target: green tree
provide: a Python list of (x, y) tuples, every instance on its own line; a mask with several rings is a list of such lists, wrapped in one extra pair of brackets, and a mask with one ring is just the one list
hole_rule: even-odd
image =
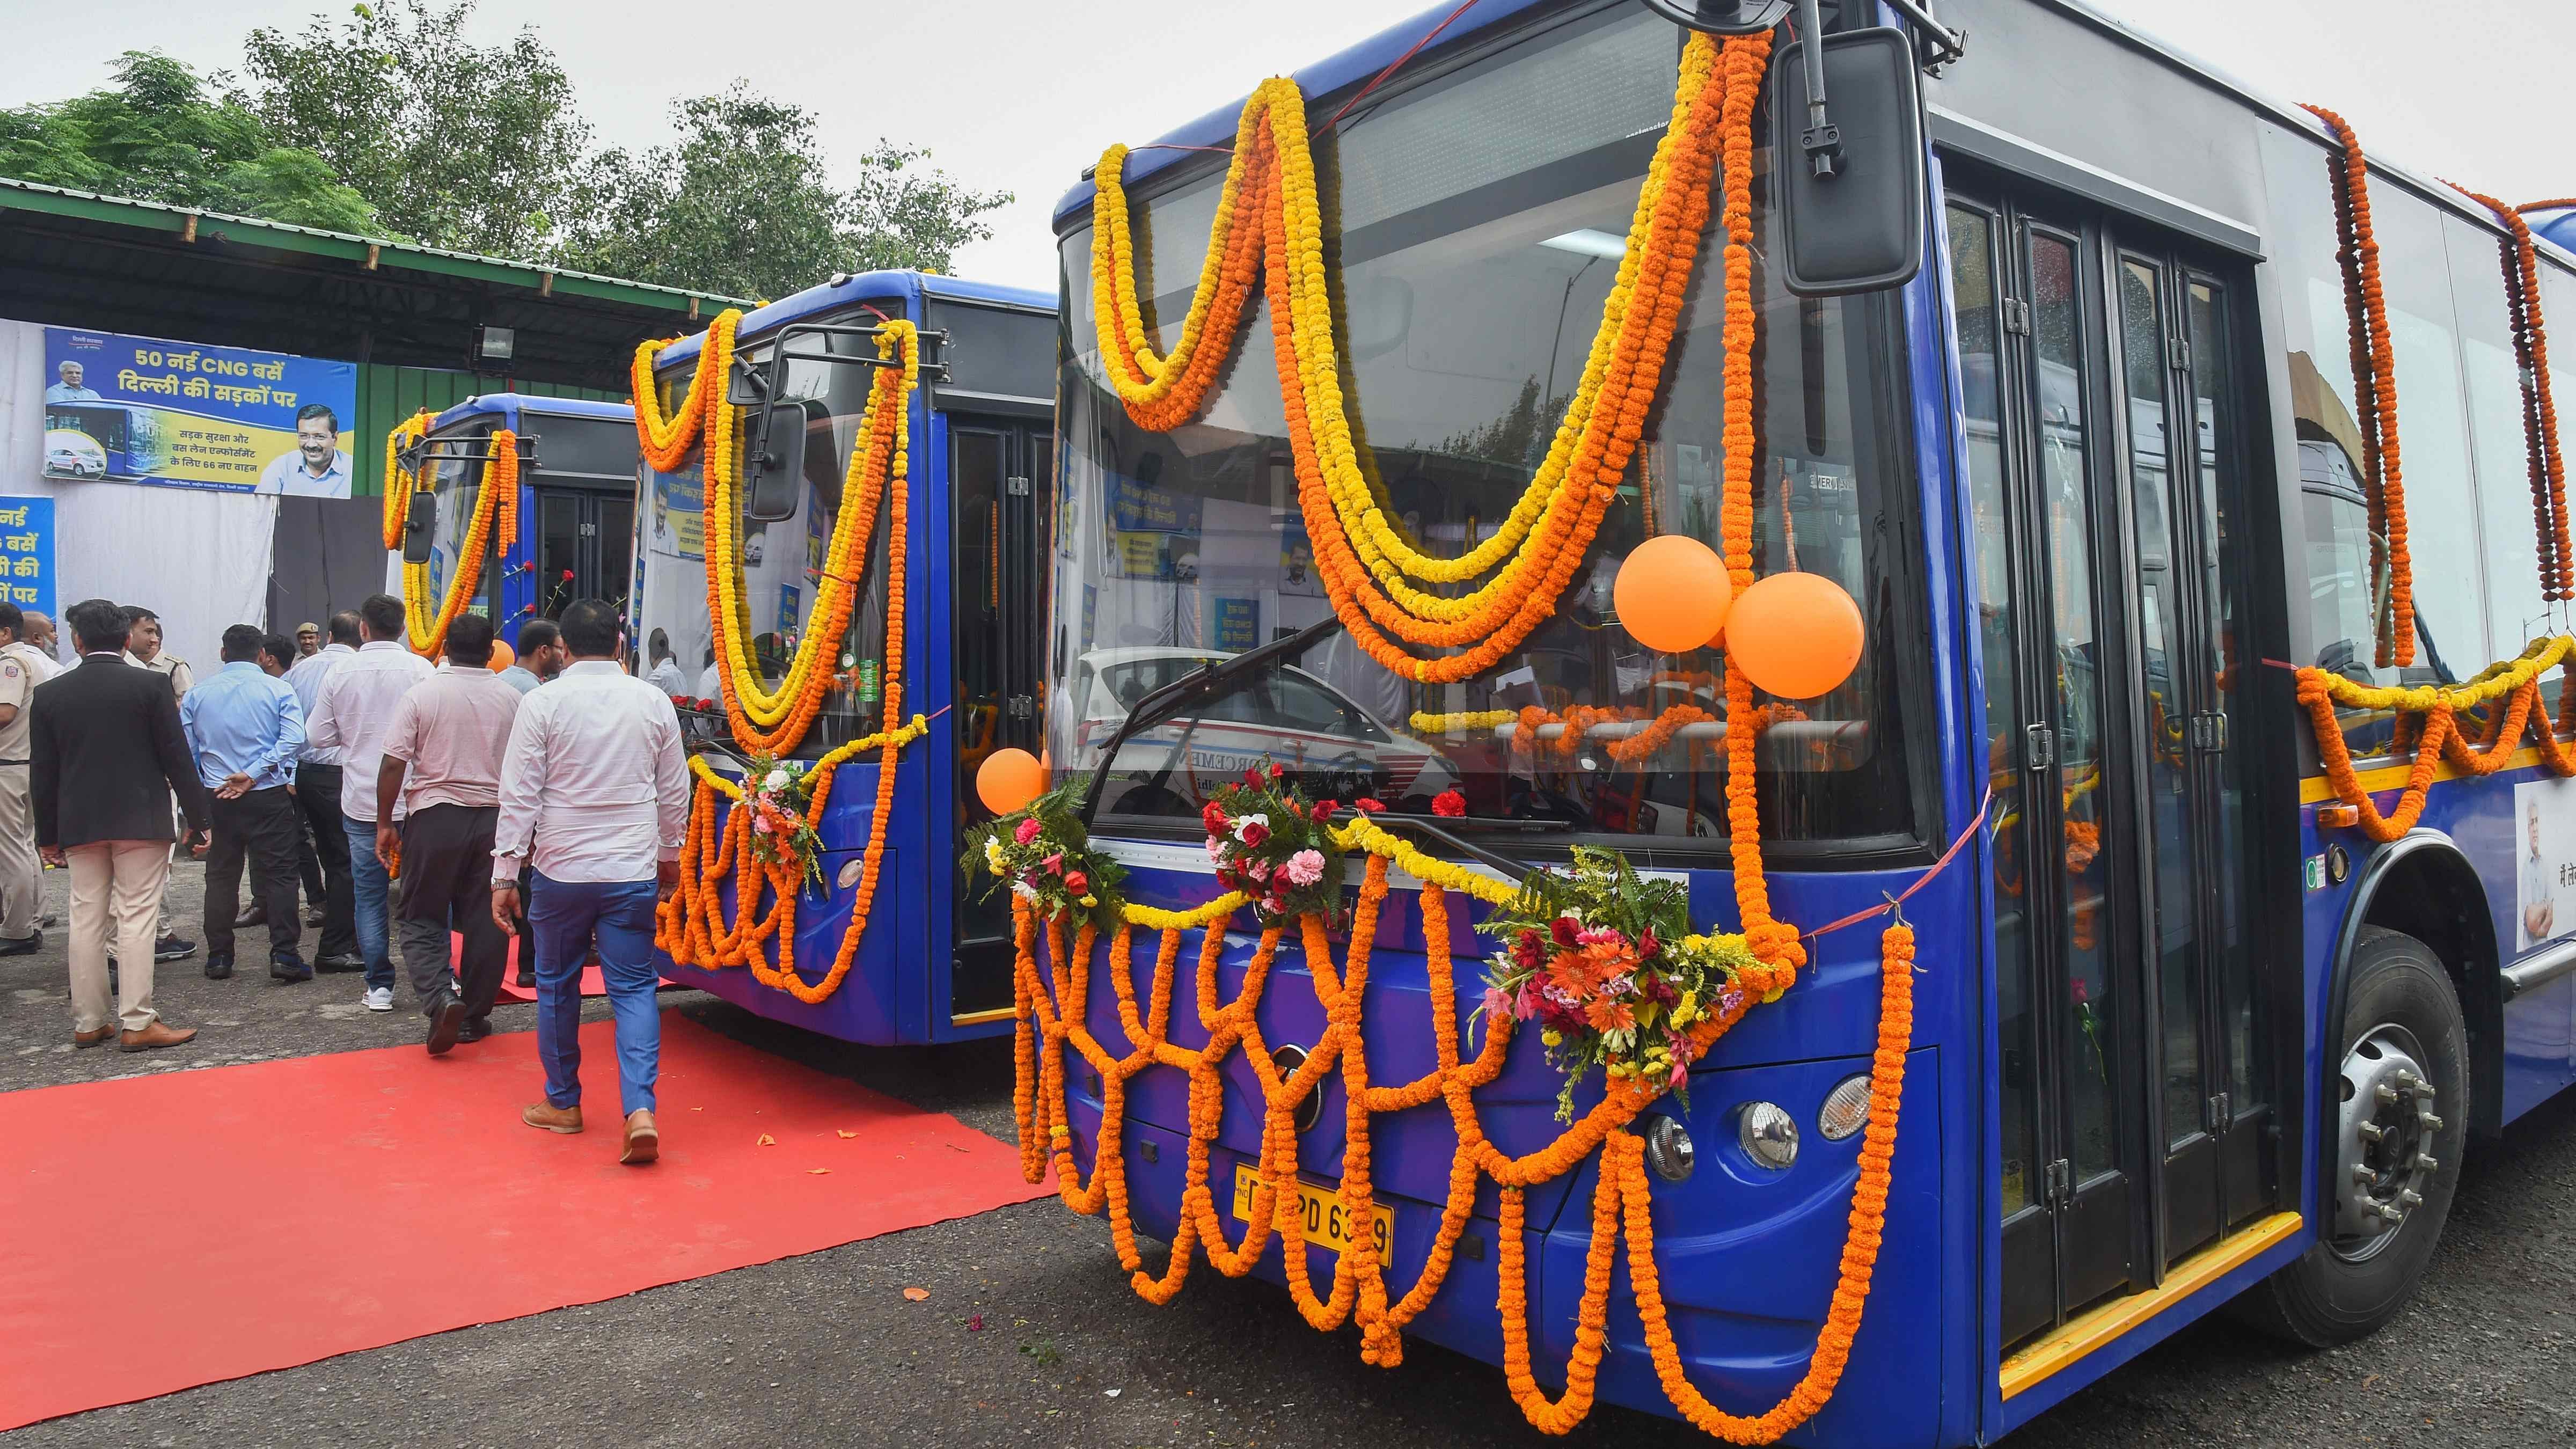
[(478, 46), (462, 33), (474, 10), (470, 0), (435, 8), (421, 0), (394, 0), (382, 5), (359, 4), (337, 24), (317, 15), (300, 32), (258, 27), (245, 39), (244, 84), (232, 99), (264, 121), (278, 141), (318, 154), (373, 204), (386, 226), (429, 245), (516, 258), (540, 259), (552, 246), (561, 209), (589, 146), (590, 128), (578, 113), (571, 83), (553, 52), (526, 28), (505, 44)]
[(70, 99), (0, 111), (0, 175), (52, 185), (209, 210), (253, 215), (294, 224), (350, 232), (381, 231), (375, 211), (359, 193), (340, 183), (329, 163), (311, 152), (280, 145), (257, 117), (237, 104), (210, 96), (206, 81), (182, 62), (152, 52), (128, 51), (116, 63), (113, 86)]
[(652, 282), (765, 298), (785, 296), (837, 272), (901, 266), (945, 271), (957, 247), (992, 235), (980, 216), (1012, 200), (1009, 192), (978, 193), (936, 170), (915, 168), (929, 153), (883, 141), (860, 159), (856, 182), (846, 190), (832, 185), (813, 117), (800, 107), (764, 98), (738, 80), (721, 93), (677, 102), (671, 111), (676, 140), (639, 153), (613, 148), (592, 156), (574, 190), (560, 260), (569, 266)]

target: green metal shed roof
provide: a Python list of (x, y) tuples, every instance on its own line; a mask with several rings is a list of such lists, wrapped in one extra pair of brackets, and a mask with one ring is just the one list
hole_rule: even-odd
[(0, 211), (26, 211), (136, 227), (192, 238), (202, 229), (215, 225), (244, 241), (277, 249), (358, 262), (369, 269), (393, 268), (489, 283), (522, 286), (549, 295), (559, 293), (684, 312), (691, 318), (729, 306), (754, 307), (757, 300), (631, 281), (580, 272), (230, 214), (108, 196), (0, 177)]

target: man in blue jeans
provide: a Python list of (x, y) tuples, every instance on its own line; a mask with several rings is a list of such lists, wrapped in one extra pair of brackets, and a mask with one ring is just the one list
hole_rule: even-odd
[(515, 931), (521, 862), (534, 866), (526, 915), (533, 935), (538, 997), (538, 1049), (545, 1068), (545, 1100), (523, 1108), (522, 1121), (541, 1130), (569, 1134), (582, 1131), (579, 1030), (581, 959), (595, 941), (612, 1008), (624, 1124), (620, 1162), (643, 1165), (659, 1156), (654, 1112), (659, 1050), (658, 974), (653, 963), (654, 911), (660, 896), (675, 886), (691, 796), (676, 711), (669, 696), (624, 672), (616, 660), (620, 614), (604, 602), (585, 599), (569, 604), (557, 622), (572, 663), (548, 686), (524, 696), (503, 758), (491, 881), (493, 918), (503, 931)]
[[(322, 681), (307, 728), (307, 741), (317, 749), (338, 751), (345, 785), (340, 794), (342, 822), (349, 849), (355, 928), (366, 981), (363, 1003), (370, 1011), (391, 1011), (395, 976), (389, 940), (387, 863), (377, 854), (377, 781), (386, 735), (399, 700), (411, 687), (434, 674), (433, 666), (408, 648), (405, 606), (400, 599), (379, 593), (368, 597), (358, 608), (363, 643), (356, 653), (342, 658)], [(328, 971), (335, 965), (327, 956), (314, 964)]]

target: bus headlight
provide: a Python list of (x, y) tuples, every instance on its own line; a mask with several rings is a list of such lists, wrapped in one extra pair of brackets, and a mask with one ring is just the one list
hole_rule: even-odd
[(1871, 1102), (1871, 1082), (1868, 1074), (1858, 1074), (1845, 1079), (1830, 1092), (1819, 1111), (1818, 1130), (1828, 1141), (1842, 1141), (1861, 1131), (1867, 1124)]
[(1759, 1166), (1784, 1171), (1794, 1163), (1798, 1149), (1798, 1134), (1794, 1120), (1785, 1109), (1767, 1101), (1744, 1104), (1738, 1111), (1739, 1140), (1744, 1152)]
[(1695, 1147), (1684, 1125), (1672, 1116), (1656, 1115), (1645, 1133), (1645, 1155), (1650, 1166), (1663, 1179), (1677, 1183), (1685, 1180), (1692, 1174), (1695, 1164)]

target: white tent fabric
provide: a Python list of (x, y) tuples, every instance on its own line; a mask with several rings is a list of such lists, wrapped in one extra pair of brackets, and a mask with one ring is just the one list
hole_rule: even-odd
[[(272, 496), (91, 481), (50, 480), (42, 477), (44, 360), (43, 327), (0, 319), (0, 494), (53, 497), (55, 502), (57, 609), (91, 596), (150, 607), (163, 621), (166, 647), (203, 675), (218, 667), (221, 632), (230, 624), (263, 621), (279, 501)], [(66, 631), (61, 650), (68, 658), (72, 647)]]

